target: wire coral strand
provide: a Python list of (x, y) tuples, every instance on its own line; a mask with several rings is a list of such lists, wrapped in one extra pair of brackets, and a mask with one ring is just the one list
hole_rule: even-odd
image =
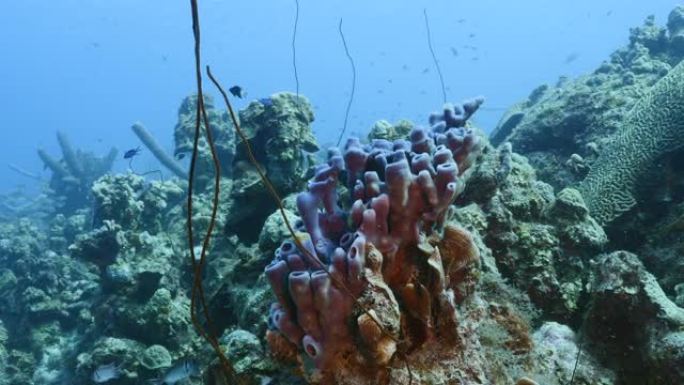
[(427, 41), (430, 52), (435, 66), (439, 77), (443, 99), (443, 103), (446, 104), (447, 100), (446, 90), (444, 80), (441, 69), (432, 45), (431, 32), (427, 11), (424, 7), (423, 14), (424, 12), (424, 18), (427, 35)]
[(299, 96), (299, 87), (300, 89), (299, 80), (297, 67), (296, 54), (296, 40), (298, 24), (299, 16), (299, 0), (295, 0), (296, 7), (295, 10), (295, 18), (293, 28), (291, 47), (292, 47), (292, 61), (293, 69), (296, 85), (296, 95)]
[(348, 118), (354, 97), (356, 80), (356, 68), (352, 57), (350, 54), (346, 41), (342, 28), (342, 24), (343, 20), (340, 18), (338, 29), (342, 42), (344, 47), (345, 53), (349, 61), (352, 71), (352, 85), (350, 97), (347, 104), (344, 121), (343, 128), (338, 138), (336, 146), (339, 146), (346, 130), (348, 122)]
[[(191, 262), (193, 269), (193, 282), (191, 300), (191, 319), (198, 333), (209, 342), (217, 354), (227, 379), (235, 381), (236, 373), (232, 365), (223, 352), (218, 341), (213, 333), (213, 327), (206, 303), (202, 281), (202, 271), (206, 258), (206, 254), (214, 227), (218, 208), (220, 187), (220, 163), (217, 156), (210, 128), (203, 97), (202, 86), (200, 44), (201, 46), (198, 4), (197, 0), (190, 0), (192, 13), (192, 23), (194, 40), (195, 72), (198, 98), (196, 119), (193, 144), (193, 149), (188, 180), (187, 221), (187, 229)], [(203, 240), (199, 263), (194, 250), (194, 235), (192, 222), (194, 178), (197, 158), (200, 133), (200, 127), (202, 120), (204, 123), (206, 136), (211, 150), (215, 171), (212, 213), (207, 231)], [(198, 298), (207, 324), (207, 331), (203, 328), (197, 317), (196, 311)]]

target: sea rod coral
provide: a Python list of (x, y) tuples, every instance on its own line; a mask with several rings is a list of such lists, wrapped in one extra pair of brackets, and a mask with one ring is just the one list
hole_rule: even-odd
[[(306, 378), (312, 382), (351, 384), (387, 376), (381, 383), (407, 383), (410, 373), (387, 374), (385, 369), (398, 359), (409, 364), (411, 354), (439, 339), (441, 347), (459, 345), (457, 305), (467, 294), (468, 268), (478, 260), (478, 253), (467, 231), (451, 224), (444, 226), (444, 220), (451, 204), (463, 188), (462, 175), (480, 150), (479, 139), (465, 123), (483, 102), (481, 97), (456, 106), (447, 105), (443, 113), (431, 115), (431, 129), (413, 128), (408, 140), (375, 140), (365, 146), (355, 137), (348, 140), (343, 150), (330, 148), (327, 164), (320, 165), (307, 191), (298, 194), (297, 205), (301, 216), (295, 241), (287, 240), (276, 250), (275, 258), (266, 268), (266, 274), (278, 301), (271, 306), (267, 339), (274, 353), (283, 359), (299, 357)], [(298, 250), (297, 244), (305, 246), (306, 250)], [(422, 361), (422, 366), (436, 364)]]

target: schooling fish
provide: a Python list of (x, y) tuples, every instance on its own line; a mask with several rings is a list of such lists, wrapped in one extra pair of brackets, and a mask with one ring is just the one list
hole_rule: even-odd
[(234, 96), (240, 98), (244, 97), (243, 96), (243, 91), (241, 87), (237, 85), (235, 85), (230, 88), (229, 87), (229, 92)]
[(111, 364), (101, 365), (96, 368), (91, 377), (95, 383), (103, 383), (107, 382), (111, 380), (118, 379), (122, 373), (119, 366), (113, 363), (109, 363)]
[(190, 377), (199, 375), (200, 373), (197, 363), (191, 360), (186, 359), (178, 362), (166, 371), (161, 378), (150, 380), (149, 383), (156, 385), (174, 385), (178, 382), (186, 379)]
[(141, 148), (140, 147), (136, 147), (138, 148), (131, 149), (125, 152), (123, 158), (126, 159), (130, 159), (137, 155), (141, 152)]

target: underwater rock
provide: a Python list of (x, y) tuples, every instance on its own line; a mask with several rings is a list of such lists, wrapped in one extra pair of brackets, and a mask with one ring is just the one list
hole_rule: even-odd
[[(524, 158), (515, 153), (510, 154), (505, 180), (496, 179), (494, 170), (500, 165), (501, 154), (485, 147), (482, 158), (473, 169), (470, 179), (481, 180), (486, 176), (490, 187), (484, 191), (491, 197), (481, 203), (483, 212), (486, 217), (486, 229), (482, 231), (485, 243), (492, 251), (498, 270), (518, 287), (529, 295), (533, 303), (538, 306), (552, 319), (568, 321), (575, 317), (584, 291), (583, 286), (587, 279), (583, 272), (586, 267), (586, 261), (607, 245), (607, 238), (602, 229), (590, 216), (580, 194), (575, 190), (565, 190), (554, 196), (552, 187), (536, 179), (535, 171)], [(471, 191), (464, 201), (481, 202), (476, 190), (466, 187), (466, 192)]]
[(229, 356), (234, 366), (235, 371), (240, 375), (249, 374), (253, 375), (262, 368), (266, 362), (263, 358), (263, 350), (259, 338), (253, 334), (244, 330), (238, 329), (232, 331), (221, 338), (221, 343), (225, 346)]
[(381, 139), (391, 141), (393, 141), (407, 137), (410, 132), (414, 127), (413, 123), (407, 120), (400, 120), (393, 125), (385, 120), (381, 120), (374, 123), (369, 132), (367, 138), (370, 142), (376, 139)]
[[(315, 161), (318, 146), (311, 127), (314, 118), (311, 104), (303, 97), (288, 93), (277, 93), (268, 98), (273, 102), (267, 105), (257, 101), (252, 102), (245, 110), (240, 111), (240, 124), (253, 150), (257, 160), (280, 196), (285, 197), (304, 188), (309, 172)], [(265, 220), (276, 207), (272, 197), (264, 187), (258, 174), (248, 159), (245, 147), (242, 143), (238, 143), (234, 164), (233, 184), (230, 191), (225, 194), (226, 209), (232, 214), (226, 218), (226, 226), (229, 232), (234, 233), (249, 242), (255, 241)], [(253, 202), (262, 202), (254, 206)]]
[(122, 338), (108, 337), (100, 337), (92, 343), (92, 345), (88, 351), (79, 354), (76, 358), (76, 377), (74, 382), (81, 383), (92, 383), (91, 376), (92, 372), (101, 365), (108, 365), (113, 363), (121, 368), (121, 376), (117, 380), (117, 384), (128, 385), (138, 384), (141, 379), (138, 372), (140, 368), (139, 360), (145, 350), (145, 346), (134, 340)]
[[(312, 154), (319, 150), (318, 145), (311, 128), (314, 117), (310, 103), (305, 98), (289, 93), (278, 93), (270, 96), (271, 104), (267, 106), (256, 102), (251, 103), (245, 110), (240, 111), (240, 117), (241, 127), (255, 151), (256, 158), (264, 168), (269, 178), (281, 195), (286, 196), (301, 189), (305, 181), (304, 175), (314, 158)], [(236, 172), (236, 178), (252, 169), (252, 165), (242, 165), (249, 162), (246, 156), (244, 147), (240, 142), (235, 159), (240, 168)]]
[(172, 365), (172, 358), (168, 350), (164, 346), (160, 345), (152, 345), (147, 348), (142, 352), (142, 356), (140, 358), (140, 364), (145, 368), (149, 370), (156, 370), (171, 367)]
[(679, 5), (669, 15), (667, 25), (670, 42), (673, 48), (681, 50), (684, 49), (684, 6)]
[[(233, 170), (233, 161), (235, 154), (235, 134), (233, 126), (226, 111), (215, 108), (212, 96), (204, 94), (204, 106), (210, 126), (216, 152), (220, 165), (222, 176), (231, 177)], [(190, 95), (183, 100), (178, 111), (178, 120), (174, 128), (174, 139), (175, 147), (173, 155), (177, 158), (191, 156), (193, 149), (197, 112), (197, 95)], [(210, 148), (206, 139), (204, 122), (201, 122), (196, 167), (196, 185), (201, 189), (205, 187), (210, 183), (214, 173), (214, 166)]]
[(544, 379), (551, 377), (545, 381), (539, 381), (543, 384), (552, 383), (568, 384), (573, 377), (576, 383), (580, 384), (607, 385), (615, 384), (615, 375), (610, 371), (604, 368), (587, 352), (582, 352), (579, 363), (577, 361), (580, 344), (576, 335), (569, 326), (553, 322), (545, 322), (533, 335), (535, 358), (543, 369), (533, 378)]
[(684, 343), (681, 330), (684, 326), (684, 310), (668, 299), (653, 276), (646, 271), (636, 255), (623, 251), (603, 255), (596, 261), (594, 282), (592, 284), (592, 299), (584, 327), (584, 333), (591, 338), (592, 349), (628, 384), (642, 383), (648, 379), (652, 379), (660, 384), (681, 384), (684, 380)]
[(180, 345), (188, 343), (191, 338), (191, 323), (189, 317), (190, 300), (181, 295), (174, 295), (166, 288), (162, 287), (155, 291), (152, 296), (143, 303), (139, 303), (121, 298), (114, 298), (108, 304), (112, 313), (109, 320), (102, 319), (102, 321), (114, 322), (112, 326), (122, 335), (145, 344), (161, 344), (170, 349), (176, 349)]

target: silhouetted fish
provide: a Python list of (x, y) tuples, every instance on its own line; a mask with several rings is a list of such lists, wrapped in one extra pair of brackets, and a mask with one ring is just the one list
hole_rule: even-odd
[(264, 105), (265, 107), (269, 107), (273, 105), (273, 102), (271, 98), (269, 97), (264, 97), (266, 98), (262, 98), (258, 99), (260, 103)]
[(136, 147), (138, 148), (131, 149), (125, 152), (123, 158), (126, 159), (130, 159), (137, 155), (141, 152), (141, 148), (140, 147)]
[(244, 97), (243, 96), (243, 91), (241, 87), (237, 85), (235, 85), (229, 88), (229, 92), (234, 96), (240, 98)]
[(565, 58), (564, 63), (567, 64), (574, 62), (579, 56), (579, 53), (575, 52), (574, 52), (570, 54)]
[(451, 52), (454, 57), (458, 56), (458, 50), (454, 47), (450, 47)]

